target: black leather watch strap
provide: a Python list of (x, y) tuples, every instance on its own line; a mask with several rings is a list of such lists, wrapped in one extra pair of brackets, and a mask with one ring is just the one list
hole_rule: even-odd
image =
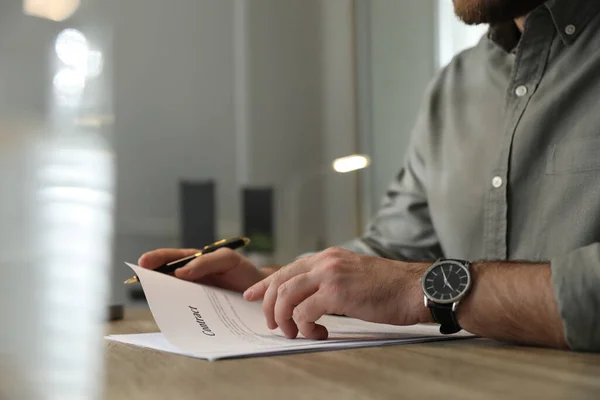
[(453, 312), (452, 308), (453, 304), (439, 304), (429, 301), (428, 307), (430, 308), (433, 318), (436, 323), (440, 324), (440, 333), (445, 334), (453, 334), (458, 332), (462, 330), (462, 329), (457, 320), (455, 312)]

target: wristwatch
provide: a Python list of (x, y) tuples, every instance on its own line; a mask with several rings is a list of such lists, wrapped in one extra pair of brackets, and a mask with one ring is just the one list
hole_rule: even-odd
[(452, 334), (458, 332), (462, 329), (457, 320), (456, 313), (456, 309), (461, 299), (465, 297), (471, 285), (470, 262), (462, 260), (446, 259), (438, 260), (426, 271), (421, 280), (425, 306), (431, 310), (434, 321), (440, 324), (440, 332), (443, 334)]

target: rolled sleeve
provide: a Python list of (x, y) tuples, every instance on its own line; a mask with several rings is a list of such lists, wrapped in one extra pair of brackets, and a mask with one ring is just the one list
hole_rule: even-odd
[(584, 351), (600, 351), (600, 243), (596, 243), (573, 251), (564, 256), (558, 257), (551, 261), (552, 277), (552, 284), (559, 308), (560, 314), (564, 327), (566, 341), (573, 350)]
[(347, 250), (352, 251), (356, 253), (364, 254), (372, 256), (376, 256), (381, 255), (377, 253), (361, 239), (357, 238), (343, 244), (340, 247)]
[[(360, 239), (354, 239), (339, 246), (338, 247), (357, 253), (374, 256), (378, 256), (379, 254), (373, 251), (371, 247), (366, 244)], [(317, 252), (307, 252), (309, 253), (304, 253), (297, 257), (298, 259), (314, 255)]]

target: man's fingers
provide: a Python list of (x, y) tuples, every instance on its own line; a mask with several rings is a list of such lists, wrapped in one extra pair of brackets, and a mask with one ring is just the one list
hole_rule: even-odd
[(242, 259), (240, 255), (231, 249), (222, 248), (216, 251), (196, 258), (183, 267), (175, 271), (175, 276), (181, 279), (192, 281), (196, 281), (205, 277), (208, 276), (225, 272), (238, 266)]
[[(250, 288), (245, 292), (244, 296), (246, 300), (253, 301), (263, 299), (263, 303), (262, 305), (268, 327), (273, 330), (278, 326), (275, 320), (274, 313), (275, 304), (276, 304), (279, 287), (290, 279), (299, 274), (307, 272), (310, 268), (308, 264), (304, 262), (297, 261), (281, 269), (274, 274)], [(261, 282), (269, 282), (263, 294), (261, 285), (267, 285)]]
[[(275, 284), (277, 287), (286, 281), (297, 275), (307, 272), (311, 269), (311, 263), (307, 262), (308, 258), (304, 258), (296, 261), (278, 270), (278, 271), (247, 289), (244, 294), (244, 298), (249, 301), (258, 301), (262, 299), (267, 300), (266, 292), (271, 284)], [(275, 303), (274, 299), (269, 299), (272, 307)]]
[(279, 286), (274, 311), (274, 318), (276, 323), (288, 338), (296, 338), (298, 333), (298, 328), (292, 317), (295, 306), (301, 303), (307, 298), (314, 294), (319, 288), (318, 284), (310, 273), (304, 273), (294, 277)]
[(328, 336), (328, 330), (323, 326), (315, 323), (316, 321), (329, 312), (325, 305), (324, 298), (317, 292), (309, 297), (294, 308), (293, 314), (293, 318), (301, 334), (307, 338), (317, 340), (326, 340)]
[(264, 315), (269, 329), (273, 329), (277, 328), (277, 324), (274, 318), (274, 308), (277, 298), (277, 294), (278, 286), (273, 283), (267, 288), (262, 305)]
[(155, 269), (166, 263), (174, 261), (194, 254), (200, 251), (197, 249), (171, 249), (165, 248), (151, 251), (144, 254), (140, 257), (138, 261), (138, 265), (144, 268), (149, 269)]

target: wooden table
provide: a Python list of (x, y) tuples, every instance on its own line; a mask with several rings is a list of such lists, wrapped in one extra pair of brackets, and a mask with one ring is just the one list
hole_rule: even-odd
[[(211, 362), (148, 350), (112, 342), (106, 342), (107, 399), (181, 400), (190, 399), (273, 399), (280, 400), (303, 399), (432, 399), (440, 400), (533, 399), (567, 399), (571, 400), (600, 399), (600, 355), (511, 346), (482, 339), (469, 340), (279, 356)], [(148, 310), (127, 310), (124, 320), (108, 324), (109, 333), (131, 333), (154, 332), (158, 330)]]

